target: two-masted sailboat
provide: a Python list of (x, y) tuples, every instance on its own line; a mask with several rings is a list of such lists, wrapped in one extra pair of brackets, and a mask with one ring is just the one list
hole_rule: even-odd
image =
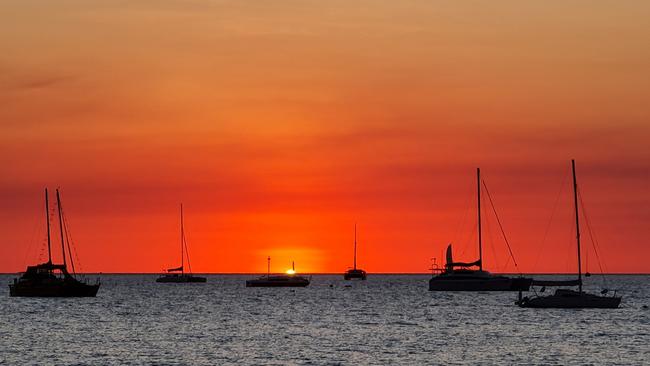
[(534, 308), (618, 308), (622, 298), (614, 292), (613, 296), (606, 296), (607, 290), (603, 290), (602, 296), (594, 294), (587, 293), (583, 291), (581, 260), (581, 247), (578, 196), (578, 189), (576, 176), (575, 161), (572, 159), (573, 189), (574, 199), (577, 253), (577, 279), (564, 281), (550, 281), (534, 280), (532, 286), (578, 286), (578, 291), (567, 289), (557, 289), (554, 294), (546, 296), (523, 297), (519, 294), (519, 300), (515, 303), (521, 307)]
[(294, 261), (292, 264), (292, 269), (286, 274), (279, 274), (271, 275), (270, 268), (270, 263), (271, 259), (269, 255), (267, 259), (267, 274), (256, 279), (248, 280), (246, 282), (246, 287), (307, 287), (310, 283), (310, 279), (296, 274)]
[(500, 275), (494, 275), (487, 271), (483, 270), (482, 239), (481, 216), (481, 184), (480, 169), (477, 168), (477, 188), (478, 245), (479, 259), (469, 263), (453, 261), (452, 250), (451, 244), (448, 245), (446, 255), (446, 264), (444, 270), (432, 277), (429, 282), (429, 291), (527, 291), (533, 279), (521, 277), (512, 278)]
[[(181, 203), (180, 210), (180, 238), (181, 260), (181, 265), (175, 268), (167, 269), (167, 273), (156, 279), (156, 282), (163, 283), (202, 283), (207, 281), (206, 277), (195, 276), (192, 274), (188, 248), (184, 230), (183, 206)], [(185, 271), (185, 258), (187, 255), (187, 260), (188, 272)]]
[[(99, 282), (92, 285), (76, 278), (74, 263), (67, 234), (68, 230), (63, 214), (59, 190), (56, 190), (57, 206), (62, 255), (62, 264), (54, 264), (52, 260), (51, 235), (51, 230), (49, 208), (48, 190), (45, 188), (45, 207), (47, 231), (47, 240), (48, 258), (47, 262), (28, 267), (21, 277), (14, 280), (10, 286), (10, 296), (17, 297), (95, 297), (100, 286)], [(68, 272), (68, 260), (73, 272)]]
[(367, 276), (366, 272), (362, 269), (357, 268), (357, 227), (355, 223), (354, 232), (354, 251), (353, 268), (346, 271), (344, 275), (344, 280), (350, 280), (355, 279), (366, 280)]

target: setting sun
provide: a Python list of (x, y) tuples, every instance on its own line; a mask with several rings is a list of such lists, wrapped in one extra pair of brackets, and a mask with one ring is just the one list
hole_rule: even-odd
[(296, 271), (292, 269), (288, 269), (287, 271), (286, 269), (286, 273), (289, 275), (293, 275), (297, 272)]

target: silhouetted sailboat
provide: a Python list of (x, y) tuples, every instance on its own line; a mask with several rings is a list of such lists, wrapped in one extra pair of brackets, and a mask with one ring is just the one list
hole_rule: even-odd
[(355, 223), (354, 232), (354, 253), (353, 268), (346, 271), (344, 275), (344, 279), (347, 280), (355, 279), (366, 280), (367, 275), (365, 271), (357, 268), (357, 227)]
[(302, 276), (296, 275), (295, 268), (295, 263), (292, 262), (292, 268), (291, 273), (271, 275), (270, 270), (270, 255), (267, 259), (267, 275), (259, 277), (259, 278), (246, 281), (246, 287), (307, 287), (310, 283), (310, 279)]
[[(184, 232), (183, 207), (181, 203), (180, 210), (180, 230), (181, 236), (180, 240), (181, 254), (181, 267), (173, 268), (167, 270), (168, 273), (156, 279), (156, 282), (163, 283), (201, 283), (206, 282), (206, 278), (192, 275), (188, 248)], [(187, 255), (187, 260), (189, 272), (185, 273), (185, 255)]]
[[(481, 206), (481, 186), (480, 169), (477, 168), (477, 190), (478, 242), (479, 260), (469, 263), (453, 261), (451, 243), (447, 248), (445, 269), (431, 278), (429, 282), (429, 291), (526, 291), (529, 289), (532, 279), (521, 277), (513, 278), (499, 275), (495, 275), (483, 270), (482, 251)], [(475, 270), (471, 267), (479, 267)]]
[[(45, 188), (45, 206), (47, 229), (47, 237), (48, 259), (46, 263), (39, 264), (32, 266), (28, 266), (26, 271), (10, 285), (10, 296), (21, 297), (95, 297), (100, 286), (99, 281), (95, 284), (89, 284), (84, 281), (78, 280), (75, 275), (73, 257), (70, 251), (70, 242), (66, 240), (68, 231), (63, 215), (59, 191), (56, 189), (57, 203), (57, 207), (61, 239), (62, 257), (63, 264), (56, 264), (52, 263), (52, 259), (50, 225), (48, 191)], [(73, 275), (68, 272), (67, 258), (69, 258), (70, 264), (73, 270)], [(66, 254), (66, 245), (67, 243), (68, 249)]]
[(575, 214), (576, 236), (578, 267), (577, 265), (577, 279), (565, 281), (542, 281), (534, 280), (532, 284), (539, 286), (578, 286), (578, 291), (566, 289), (557, 289), (553, 295), (528, 297), (521, 298), (521, 292), (516, 303), (519, 307), (537, 308), (618, 308), (621, 301), (621, 296), (616, 296), (615, 292), (613, 296), (605, 296), (607, 290), (602, 291), (602, 296), (583, 292), (582, 284), (580, 228), (579, 217), (578, 192), (575, 165), (575, 161), (572, 159), (573, 186)]

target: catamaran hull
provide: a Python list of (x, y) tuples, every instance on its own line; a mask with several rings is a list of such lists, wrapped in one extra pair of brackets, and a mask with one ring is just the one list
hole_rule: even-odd
[(429, 290), (432, 291), (528, 291), (531, 285), (532, 279), (526, 278), (509, 278), (505, 277), (501, 278), (483, 279), (450, 279), (433, 277), (429, 282)]
[(364, 273), (363, 275), (353, 274), (346, 274), (348, 273), (344, 274), (344, 280), (356, 280), (354, 279), (361, 280), (366, 280), (367, 278), (367, 277)]
[(365, 271), (356, 269), (358, 270), (351, 270), (347, 271), (344, 275), (344, 280), (351, 280), (356, 279), (361, 280), (365, 280), (367, 279), (367, 275)]
[(191, 276), (192, 277), (186, 276), (188, 277), (163, 277), (156, 279), (156, 282), (161, 283), (204, 283), (208, 281), (205, 277)]
[(301, 282), (269, 282), (253, 280), (248, 280), (250, 281), (246, 281), (246, 287), (305, 287), (309, 285), (309, 281)]
[(527, 297), (516, 303), (521, 307), (528, 308), (612, 308), (618, 308), (621, 301), (621, 297), (602, 297), (591, 295), (592, 296), (580, 297), (566, 297), (552, 296), (528, 298)]
[(49, 285), (30, 285), (28, 286), (18, 283), (9, 285), (11, 297), (95, 297), (98, 291), (100, 285), (77, 284)]

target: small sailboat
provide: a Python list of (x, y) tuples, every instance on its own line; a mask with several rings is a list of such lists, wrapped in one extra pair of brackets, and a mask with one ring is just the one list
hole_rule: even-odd
[[(187, 244), (184, 232), (183, 205), (181, 203), (180, 210), (180, 230), (181, 236), (180, 240), (181, 254), (181, 263), (180, 267), (172, 268), (167, 270), (167, 274), (165, 274), (156, 279), (156, 282), (163, 283), (201, 283), (206, 282), (206, 278), (192, 275), (188, 249), (187, 248)], [(185, 273), (185, 256), (187, 256), (187, 263), (189, 271)]]
[(355, 279), (366, 280), (367, 276), (366, 272), (362, 269), (357, 268), (357, 227), (355, 223), (354, 232), (354, 254), (353, 267), (352, 269), (348, 269), (344, 275), (344, 280), (350, 280)]
[[(10, 296), (15, 297), (95, 297), (100, 286), (99, 281), (94, 284), (89, 284), (77, 278), (74, 267), (73, 257), (70, 251), (70, 244), (66, 222), (63, 217), (59, 189), (56, 190), (57, 206), (62, 253), (62, 264), (54, 264), (52, 261), (51, 238), (48, 192), (45, 188), (45, 208), (47, 228), (47, 240), (48, 258), (47, 262), (28, 267), (21, 277), (16, 279), (9, 285), (10, 291)], [(72, 270), (72, 275), (68, 270), (68, 259)]]
[(479, 259), (473, 262), (454, 262), (452, 255), (452, 247), (450, 243), (447, 248), (445, 269), (438, 273), (433, 275), (429, 282), (429, 291), (527, 291), (533, 279), (521, 277), (512, 278), (500, 275), (494, 275), (487, 271), (483, 270), (482, 245), (481, 212), (481, 186), (480, 169), (477, 168), (477, 189), (478, 197), (477, 201), (478, 229), (478, 243)]
[(246, 287), (307, 287), (310, 283), (310, 278), (304, 277), (296, 274), (295, 269), (295, 263), (292, 261), (292, 269), (286, 274), (281, 274), (271, 275), (270, 270), (270, 255), (267, 259), (267, 275), (259, 277), (259, 278), (246, 281)]
[(578, 192), (575, 164), (575, 160), (572, 160), (573, 186), (576, 230), (577, 257), (578, 261), (577, 270), (577, 279), (565, 281), (542, 281), (534, 280), (532, 285), (537, 286), (578, 286), (578, 291), (567, 289), (557, 289), (554, 294), (546, 296), (522, 297), (520, 292), (519, 300), (515, 303), (521, 307), (534, 308), (618, 308), (621, 301), (621, 296), (616, 296), (616, 292), (611, 296), (606, 296), (608, 290), (603, 290), (600, 295), (587, 293), (583, 291), (581, 260), (580, 224), (579, 219)]

